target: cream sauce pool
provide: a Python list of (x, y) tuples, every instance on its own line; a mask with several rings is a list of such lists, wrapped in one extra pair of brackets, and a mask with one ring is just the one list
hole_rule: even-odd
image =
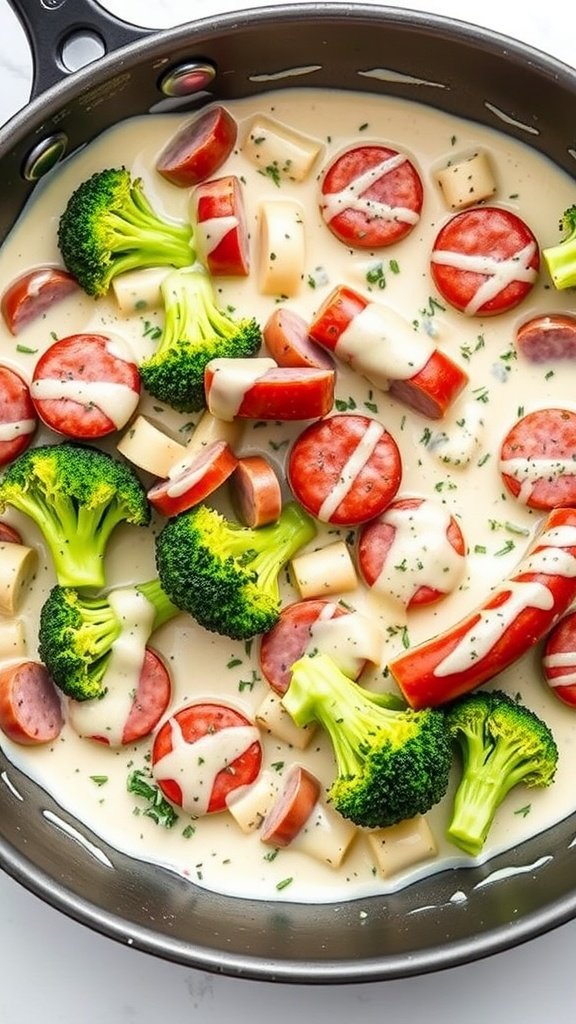
[[(549, 405), (576, 408), (568, 364), (530, 364), (514, 352), (515, 327), (535, 313), (570, 309), (571, 295), (554, 292), (544, 269), (528, 298), (515, 310), (493, 318), (465, 317), (445, 307), (433, 289), (428, 263), (434, 236), (449, 216), (433, 172), (461, 155), (481, 148), (489, 152), (498, 183), (494, 202), (523, 216), (543, 247), (556, 242), (559, 215), (574, 202), (574, 183), (547, 160), (516, 141), (488, 129), (406, 101), (316, 90), (292, 90), (229, 103), (242, 134), (255, 113), (267, 115), (319, 140), (324, 150), (314, 172), (303, 182), (275, 184), (237, 151), (217, 174), (236, 173), (244, 182), (254, 272), (247, 278), (216, 281), (220, 302), (264, 323), (280, 299), (258, 291), (258, 211), (261, 200), (288, 198), (301, 204), (306, 228), (306, 269), (300, 290), (287, 304), (308, 320), (333, 287), (344, 282), (385, 304), (411, 324), (427, 350), (430, 337), (469, 373), (471, 382), (442, 422), (432, 422), (399, 404), (340, 364), (338, 369), (337, 408), (354, 408), (383, 423), (399, 445), (404, 465), (400, 494), (431, 497), (458, 520), (467, 544), (466, 568), (458, 587), (438, 604), (404, 614), (399, 604), (361, 586), (343, 598), (382, 627), (384, 663), (396, 653), (457, 621), (513, 570), (543, 518), (504, 491), (497, 457), (503, 436), (521, 414)], [(250, 898), (326, 902), (385, 892), (450, 865), (478, 863), (443, 840), (449, 801), (445, 801), (427, 815), (439, 849), (438, 857), (390, 879), (379, 878), (367, 841), (359, 834), (339, 871), (288, 848), (273, 857), (255, 834), (244, 835), (227, 812), (192, 821), (183, 811), (170, 831), (137, 812), (143, 805), (126, 788), (128, 772), (149, 764), (150, 740), (119, 750), (79, 738), (68, 723), (52, 748), (24, 748), (0, 738), (5, 755), (91, 830), (87, 844), (94, 844), (94, 835), (134, 857), (158, 863), (210, 889)], [(185, 116), (155, 115), (123, 123), (98, 139), (46, 180), (0, 252), (1, 287), (35, 264), (60, 262), (55, 240), (58, 219), (72, 190), (95, 170), (124, 163), (142, 181), (155, 208), (181, 220), (188, 216), (189, 191), (171, 186), (154, 171), (155, 160)], [(331, 235), (320, 214), (316, 172), (347, 145), (379, 142), (405, 152), (420, 170), (426, 194), (421, 218), (406, 240), (375, 253), (349, 249)], [(172, 712), (192, 701), (224, 700), (251, 717), (269, 690), (258, 669), (258, 639), (247, 645), (206, 633), (183, 614), (156, 632), (152, 643), (169, 665), (173, 683)], [(556, 781), (548, 791), (514, 789), (500, 809), (481, 861), (549, 827), (576, 809), (574, 780), (576, 713), (560, 704), (542, 680), (537, 650), (498, 678), (498, 684), (521, 697), (552, 726), (561, 752)], [(112, 332), (124, 340), (138, 360), (152, 352), (151, 325), (161, 323), (160, 313), (146, 311), (124, 318), (111, 299), (97, 301), (74, 294), (14, 338), (0, 326), (1, 360), (30, 380), (36, 359), (56, 338), (79, 332)], [(122, 526), (114, 535), (107, 554), (108, 585), (125, 587), (154, 577), (153, 535), (158, 523), (148, 532)], [(54, 578), (44, 545), (34, 526), (21, 515), (7, 513), (29, 544), (39, 548), (42, 568), (18, 612), (25, 625), (28, 656), (35, 659), (38, 613)], [(295, 751), (276, 739), (264, 737), (264, 767), (280, 774), (296, 759), (329, 783), (334, 767), (329, 749), (319, 731), (307, 751)], [(242, 453), (264, 452), (281, 472), (287, 447), (301, 426), (247, 423), (243, 430)], [(181, 416), (146, 398), (138, 408), (181, 442), (189, 439), (198, 416)], [(319, 525), (315, 546), (346, 538), (348, 531)], [(368, 673), (367, 686), (391, 688), (380, 667)], [(366, 277), (381, 262), (385, 289)], [(298, 596), (284, 581), (285, 602)]]

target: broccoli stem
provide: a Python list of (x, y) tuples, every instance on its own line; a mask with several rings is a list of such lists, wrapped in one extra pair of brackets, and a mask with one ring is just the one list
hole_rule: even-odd
[(565, 241), (543, 251), (547, 266), (556, 289), (561, 290), (576, 286), (576, 235), (569, 241)]
[[(280, 519), (275, 523), (252, 530), (255, 554), (253, 559), (246, 558), (244, 563), (257, 574), (260, 586), (265, 590), (272, 590), (278, 586), (278, 575), (283, 565), (287, 563), (292, 555), (315, 536), (315, 527), (309, 515), (296, 503), (292, 502), (285, 506)], [(239, 557), (246, 553), (246, 528), (243, 528), (243, 533), (237, 535), (242, 551), (233, 552)]]
[(447, 831), (448, 838), (463, 850), (474, 857), (481, 852), (489, 832), (497, 810), (503, 798), (501, 775), (487, 774), (484, 770), (480, 779), (475, 772), (469, 770), (461, 782), (455, 795), (452, 818)]
[(173, 604), (165, 593), (158, 579), (155, 579), (139, 585), (135, 588), (155, 607), (155, 615), (151, 632), (153, 632), (176, 615), (181, 611)]

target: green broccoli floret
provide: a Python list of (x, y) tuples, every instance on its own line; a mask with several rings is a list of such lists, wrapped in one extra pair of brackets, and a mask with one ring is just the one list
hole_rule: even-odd
[(295, 552), (315, 536), (315, 526), (310, 516), (296, 502), (286, 505), (276, 523), (253, 529), (229, 520), (207, 505), (199, 505), (170, 520), (159, 534), (156, 544), (157, 569), (162, 586), (175, 605), (188, 612), (206, 629), (236, 639), (247, 639), (271, 629), (278, 619), (280, 610), (279, 573)]
[[(122, 635), (122, 621), (110, 601), (110, 593), (94, 598), (82, 596), (72, 587), (54, 586), (41, 610), (39, 634), (39, 655), (57, 686), (68, 696), (78, 701), (102, 697), (106, 691), (105, 675), (113, 643)], [(153, 607), (155, 612), (149, 635), (178, 613), (178, 609), (171, 603), (156, 579), (137, 585), (134, 589), (140, 592)]]
[(520, 783), (530, 787), (548, 787), (554, 779), (558, 757), (558, 750), (550, 729), (535, 713), (502, 691), (477, 691), (460, 698), (447, 711), (448, 728), (462, 756), (462, 776), (455, 795), (453, 811), (447, 835), (452, 842), (471, 855), (477, 855), (482, 849), (498, 808), (511, 789)]
[(556, 289), (560, 290), (576, 286), (576, 205), (573, 205), (564, 212), (562, 219), (562, 226), (564, 233), (564, 239), (556, 245), (543, 250), (543, 255), (553, 282)]
[(59, 222), (58, 243), (65, 266), (88, 294), (97, 297), (106, 294), (113, 278), (117, 275), (133, 269), (157, 266), (187, 266), (195, 261), (195, 253), (192, 247), (193, 231), (190, 225), (165, 221), (154, 211), (144, 193), (141, 179), (133, 179), (126, 168), (112, 168), (97, 172), (79, 186), (71, 196)]
[(174, 271), (165, 278), (161, 286), (165, 310), (165, 320), (158, 346), (153, 356), (143, 361), (140, 367), (142, 381), (148, 393), (179, 411), (197, 411), (205, 406), (204, 373), (207, 363), (214, 358), (247, 358), (256, 354), (261, 344), (261, 331), (255, 319), (233, 319), (228, 313), (217, 308), (210, 277), (198, 263), (193, 267)]
[(107, 543), (115, 527), (123, 521), (137, 525), (149, 525), (150, 510), (144, 489), (135, 473), (124, 463), (101, 451), (86, 445), (64, 442), (59, 444), (41, 446), (27, 450), (9, 466), (0, 482), (0, 513), (9, 505), (30, 517), (41, 531), (51, 553), (58, 582), (63, 586), (101, 588), (105, 583), (104, 560)]
[(291, 683), (281, 701), (297, 725), (303, 726), (316, 721), (327, 731), (334, 749), (338, 774), (328, 791), (328, 799), (342, 816), (363, 827), (386, 827), (426, 812), (443, 797), (447, 789), (452, 758), (450, 738), (443, 713), (433, 709), (398, 709), (396, 698), (368, 691), (344, 675), (328, 655), (304, 655), (292, 667)]

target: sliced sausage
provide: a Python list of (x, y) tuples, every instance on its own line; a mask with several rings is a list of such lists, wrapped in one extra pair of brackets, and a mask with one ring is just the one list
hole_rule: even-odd
[(22, 538), (19, 532), (9, 524), (3, 521), (0, 521), (0, 544), (9, 543), (23, 544)]
[(79, 291), (78, 284), (73, 276), (65, 270), (57, 267), (43, 266), (26, 272), (13, 281), (4, 292), (0, 301), (0, 307), (5, 323), (12, 334), (17, 335), (30, 323), (44, 315), (49, 309), (75, 291)]
[(237, 139), (237, 123), (229, 112), (221, 106), (215, 106), (203, 112), (195, 119), (184, 124), (163, 150), (157, 160), (156, 168), (161, 175), (175, 185), (183, 187), (189, 187), (197, 184), (215, 173), (231, 153)]
[(320, 796), (321, 787), (318, 779), (302, 766), (293, 763), (286, 774), (282, 789), (262, 824), (260, 835), (262, 842), (275, 847), (286, 847), (293, 841), (309, 819)]
[(286, 692), (290, 683), (292, 665), (305, 653), (311, 642), (313, 625), (320, 619), (324, 620), (349, 614), (348, 610), (334, 602), (319, 600), (306, 600), (293, 603), (282, 609), (278, 622), (270, 631), (262, 636), (260, 647), (260, 665), (263, 673), (273, 690), (281, 696)]
[(494, 589), (484, 604), (446, 631), (401, 654), (390, 662), (388, 667), (408, 703), (414, 708), (440, 705), (476, 688), (508, 667), (545, 636), (576, 598), (576, 509), (555, 509), (546, 518), (540, 532), (510, 578)]
[(147, 496), (151, 505), (164, 516), (171, 517), (177, 515), (204, 500), (226, 481), (238, 466), (238, 460), (226, 441), (215, 441), (204, 449), (186, 455), (172, 466), (166, 479), (154, 485), (148, 492)]
[(572, 707), (576, 707), (576, 612), (572, 611), (562, 618), (549, 634), (544, 647), (542, 661), (543, 674), (545, 679), (555, 696), (564, 703)]
[(238, 177), (231, 175), (202, 183), (195, 188), (192, 199), (195, 240), (199, 256), (212, 276), (246, 276), (249, 272), (249, 243), (242, 187)]
[(37, 427), (37, 414), (27, 384), (16, 372), (6, 366), (0, 366), (0, 465), (6, 465), (27, 449), (31, 442)]
[(288, 421), (295, 420), (315, 419), (325, 415), (332, 407), (334, 399), (335, 373), (331, 370), (279, 367), (270, 359), (223, 359), (212, 360), (207, 366), (205, 372), (205, 390), (208, 409), (217, 418), (230, 421), (237, 417), (243, 419)]
[(39, 416), (54, 431), (75, 439), (95, 439), (116, 431), (126, 424), (137, 407), (140, 391), (140, 379), (138, 369), (127, 349), (119, 340), (102, 335), (78, 334), (61, 339), (48, 348), (36, 365), (30, 390), (33, 401)]
[(308, 326), (304, 318), (294, 311), (280, 306), (270, 316), (263, 329), (263, 337), (269, 352), (272, 357), (279, 366), (294, 367), (305, 367), (321, 369), (332, 369), (334, 364), (329, 354), (311, 340), (308, 331)]
[(238, 461), (232, 480), (235, 500), (240, 519), (245, 525), (253, 528), (276, 522), (280, 516), (282, 509), (282, 496), (280, 482), (272, 465), (261, 455), (245, 456)]
[(223, 704), (210, 702), (190, 705), (178, 711), (163, 724), (154, 741), (152, 753), (153, 776), (167, 798), (194, 816), (225, 810), (227, 797), (234, 789), (251, 784), (259, 775), (262, 759), (262, 750), (258, 730), (240, 711)]
[(552, 313), (534, 317), (519, 326), (516, 336), (516, 349), (532, 363), (540, 364), (562, 360), (576, 360), (576, 317), (569, 314)]
[(565, 409), (552, 408), (534, 411), (517, 421), (502, 441), (500, 457), (500, 471), (506, 487), (520, 502), (532, 508), (548, 510), (560, 506), (576, 505), (576, 413)]
[(419, 497), (409, 497), (396, 500), (376, 519), (362, 527), (358, 540), (358, 568), (365, 583), (376, 592), (389, 596), (407, 608), (434, 602), (451, 592), (460, 582), (464, 569), (465, 542), (457, 521), (440, 503)]
[(507, 210), (494, 207), (484, 206), (465, 211), (452, 218), (440, 231), (435, 240), (431, 256), (431, 273), (438, 291), (450, 305), (470, 316), (502, 313), (516, 306), (527, 296), (537, 279), (540, 261), (538, 243), (531, 229), (515, 214)]
[(63, 725), (62, 707), (58, 693), (45, 667), (40, 662), (24, 661), (17, 664), (11, 664), (0, 670), (0, 728), (11, 740), (26, 745), (35, 745), (53, 742), (59, 735)]
[(441, 418), (468, 381), (467, 374), (439, 349), (428, 335), (414, 331), (413, 327), (393, 310), (379, 303), (373, 302), (347, 286), (337, 286), (327, 298), (315, 315), (309, 329), (311, 338), (327, 349), (381, 390), (388, 390), (393, 397), (431, 419)]
[(287, 475), (289, 484), (296, 498), (310, 514), (322, 521), (340, 525), (353, 525), (368, 521), (383, 512), (395, 496), (400, 484), (402, 472), (401, 459), (397, 444), (380, 422), (360, 415), (343, 413), (319, 421), (306, 428), (295, 441), (289, 454)]
[(380, 145), (353, 147), (337, 158), (327, 170), (321, 185), (320, 207), (323, 218), (334, 235), (346, 244), (354, 247), (373, 249), (389, 245), (403, 239), (418, 222), (423, 202), (423, 186), (418, 172), (406, 155)]

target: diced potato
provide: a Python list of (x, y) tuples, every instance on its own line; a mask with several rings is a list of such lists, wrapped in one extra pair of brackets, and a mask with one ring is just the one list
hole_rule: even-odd
[(38, 559), (36, 551), (22, 544), (8, 542), (0, 544), (0, 612), (8, 616), (12, 615), (17, 611), (25, 588), (36, 570)]
[(447, 206), (452, 210), (459, 210), (476, 204), (493, 196), (496, 191), (496, 182), (487, 153), (481, 151), (449, 165), (436, 173), (436, 179), (441, 190)]
[(259, 289), (262, 294), (271, 295), (293, 296), (297, 293), (303, 280), (305, 263), (305, 238), (303, 212), (299, 204), (288, 200), (270, 200), (262, 203), (260, 207), (259, 281)]
[(275, 693), (271, 691), (258, 708), (255, 715), (257, 725), (277, 738), (297, 749), (303, 750), (308, 746), (314, 734), (316, 726), (312, 724), (302, 727), (297, 726), (283, 706), (280, 697)]
[(132, 463), (142, 469), (160, 478), (166, 478), (171, 466), (185, 457), (187, 453), (187, 448), (171, 438), (158, 428), (149, 420), (143, 416), (138, 416), (117, 444), (117, 450)]
[(319, 800), (316, 804), (308, 820), (291, 845), (292, 849), (298, 850), (334, 868), (338, 868), (342, 862), (354, 838), (358, 834), (358, 830), (354, 824), (344, 818), (329, 806)]
[(387, 878), (423, 861), (431, 859), (437, 855), (436, 843), (425, 817), (417, 816), (393, 826), (368, 832), (367, 839), (375, 859), (376, 866), (383, 877)]
[(227, 807), (242, 831), (247, 834), (257, 830), (261, 825), (266, 815), (271, 808), (278, 794), (278, 777), (271, 772), (265, 770), (252, 785), (231, 791), (230, 797), (227, 801)]
[(283, 124), (260, 115), (252, 121), (241, 150), (246, 158), (275, 182), (284, 179), (301, 182), (310, 172), (323, 147), (317, 140), (296, 131)]
[(353, 591), (357, 587), (358, 581), (356, 571), (348, 547), (344, 541), (337, 541), (321, 549), (298, 556), (291, 561), (290, 568), (293, 581), (302, 598), (324, 597), (335, 594)]

